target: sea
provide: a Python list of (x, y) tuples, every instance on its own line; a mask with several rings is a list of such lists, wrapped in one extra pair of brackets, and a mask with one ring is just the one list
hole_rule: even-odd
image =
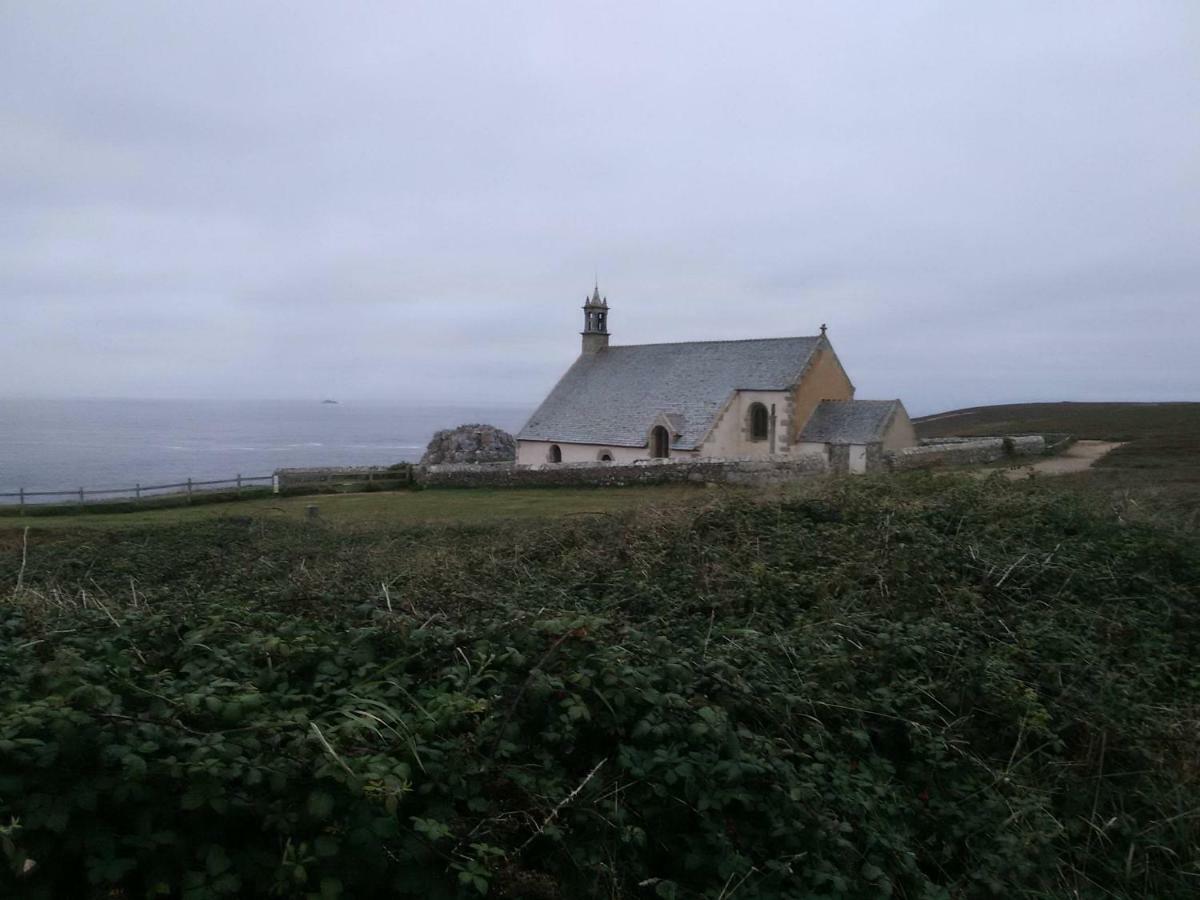
[[(468, 423), (488, 423), (510, 432), (518, 431), (534, 405), (421, 406), (398, 403), (363, 402), (118, 399), (0, 399), (0, 495), (13, 492), (99, 490), (122, 492), (136, 484), (149, 485), (267, 475), (283, 467), (385, 465), (419, 460), (434, 431)], [(16, 502), (15, 498), (0, 497), (0, 503)]]

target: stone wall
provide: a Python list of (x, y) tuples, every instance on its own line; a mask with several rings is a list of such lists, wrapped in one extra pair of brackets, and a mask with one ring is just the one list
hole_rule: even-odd
[(950, 436), (941, 437), (920, 438), (918, 442), (918, 446), (937, 446), (953, 444), (963, 444), (981, 439), (979, 438)]
[(1005, 458), (1005, 441), (1002, 437), (919, 445), (890, 452), (888, 458), (892, 470), (901, 471), (951, 465), (986, 464)]
[(529, 487), (533, 486), (596, 487), (650, 484), (689, 483), (748, 484), (778, 484), (827, 473), (827, 467), (823, 457), (805, 455), (767, 460), (668, 460), (626, 465), (585, 463), (549, 464), (538, 466), (519, 466), (510, 464), (454, 465), (419, 467), (414, 473), (417, 483), (427, 487)]
[(1048, 455), (1056, 454), (1064, 451), (1074, 444), (1076, 440), (1074, 435), (1067, 433), (1048, 433), (1043, 435), (1046, 444), (1044, 452)]
[(882, 443), (872, 443), (867, 445), (867, 472), (872, 473), (887, 470), (886, 454), (887, 454)]
[(332, 488), (339, 485), (356, 485), (372, 483), (412, 483), (414, 466), (406, 464), (387, 467), (323, 467), (278, 469), (275, 473), (279, 490), (312, 489)]
[[(779, 484), (816, 475), (848, 472), (848, 445), (828, 445), (828, 458), (821, 452), (778, 455), (764, 459), (674, 458), (666, 460), (643, 460), (636, 463), (600, 463), (592, 461), (555, 464), (522, 465), (511, 462), (428, 465), (401, 464), (389, 467), (337, 467), (276, 470), (279, 490), (332, 490), (338, 486), (374, 484), (391, 487), (408, 484), (431, 487), (515, 487), (538, 486), (592, 487), (674, 483)], [(867, 472), (910, 470), (942, 466), (987, 464), (1009, 457), (1036, 456), (1046, 452), (1046, 443), (1041, 435), (971, 439), (954, 438), (925, 441), (919, 446), (886, 452), (880, 443), (867, 444)]]
[(656, 460), (630, 464), (570, 463), (527, 466), (508, 463), (421, 465), (402, 465), (390, 467), (334, 467), (276, 470), (279, 490), (332, 490), (340, 486), (377, 484), (390, 487), (409, 484), (427, 487), (515, 487), (538, 486), (589, 487), (678, 483), (776, 484), (827, 473), (829, 469), (823, 455), (780, 456), (765, 460), (736, 459)]
[(1040, 456), (1046, 452), (1046, 441), (1042, 435), (1016, 435), (1004, 438), (1006, 453), (1011, 456)]

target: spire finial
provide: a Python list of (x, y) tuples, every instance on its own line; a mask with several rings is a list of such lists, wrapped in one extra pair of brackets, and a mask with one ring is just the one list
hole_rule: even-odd
[(821, 336), (823, 337), (826, 335), (827, 327), (826, 323), (822, 323), (820, 327)]

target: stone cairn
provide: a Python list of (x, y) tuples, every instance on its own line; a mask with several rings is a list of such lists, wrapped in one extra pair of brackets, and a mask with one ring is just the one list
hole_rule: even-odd
[(512, 435), (491, 425), (481, 424), (466, 424), (455, 428), (438, 431), (433, 436), (421, 460), (421, 465), (434, 465), (468, 463), (493, 463), (514, 461), (516, 457), (516, 444)]

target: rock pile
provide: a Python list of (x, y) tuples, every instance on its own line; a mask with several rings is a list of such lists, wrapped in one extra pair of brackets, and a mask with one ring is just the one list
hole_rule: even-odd
[(516, 444), (512, 435), (491, 425), (481, 424), (465, 424), (453, 429), (440, 430), (434, 434), (421, 460), (421, 465), (435, 465), (461, 463), (489, 463), (513, 461), (516, 457)]

